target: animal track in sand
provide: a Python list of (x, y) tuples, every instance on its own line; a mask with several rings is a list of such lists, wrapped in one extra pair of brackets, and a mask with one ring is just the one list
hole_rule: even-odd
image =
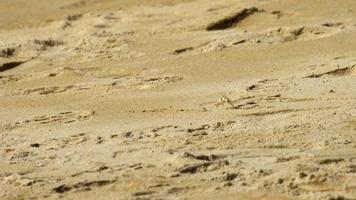
[(49, 115), (37, 116), (31, 119), (29, 119), (13, 122), (15, 123), (11, 123), (5, 124), (0, 126), (0, 132), (4, 132), (5, 131), (23, 127), (30, 125), (47, 125), (62, 124), (66, 124), (83, 121), (88, 120), (89, 120), (95, 115), (95, 111), (89, 112), (77, 112), (69, 111), (67, 112), (62, 112), (55, 115)]

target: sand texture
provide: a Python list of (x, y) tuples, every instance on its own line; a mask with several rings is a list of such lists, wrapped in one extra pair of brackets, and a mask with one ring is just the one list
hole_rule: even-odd
[(311, 199), (316, 200), (356, 200), (356, 0), (88, 0), (0, 0), (0, 200), (62, 199), (75, 200), (176, 200), (180, 199), (275, 200)]

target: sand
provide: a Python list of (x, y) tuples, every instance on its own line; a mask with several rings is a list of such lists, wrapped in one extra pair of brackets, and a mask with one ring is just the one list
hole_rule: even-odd
[(213, 199), (272, 200), (311, 199), (346, 200), (356, 199), (356, 3), (352, 0), (184, 0), (124, 0), (120, 1), (110, 0), (0, 0), (0, 200), (37, 199), (71, 199), (86, 200), (109, 199)]

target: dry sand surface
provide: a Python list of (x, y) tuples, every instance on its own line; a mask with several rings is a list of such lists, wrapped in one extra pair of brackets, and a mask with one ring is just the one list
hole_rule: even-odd
[(136, 199), (203, 199), (280, 200), (303, 199), (356, 200), (356, 0), (85, 0), (0, 0), (0, 200), (39, 199), (117, 200)]

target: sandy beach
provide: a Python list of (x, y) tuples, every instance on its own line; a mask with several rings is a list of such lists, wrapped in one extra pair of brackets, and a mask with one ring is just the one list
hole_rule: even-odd
[(237, 200), (356, 200), (356, 0), (96, 0), (0, 0), (0, 200), (54, 199), (77, 200), (184, 200), (216, 199)]

